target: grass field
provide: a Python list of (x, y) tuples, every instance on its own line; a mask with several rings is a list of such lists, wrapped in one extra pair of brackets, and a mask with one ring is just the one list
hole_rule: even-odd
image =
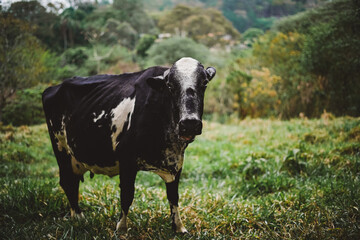
[(223, 125), (206, 121), (203, 133), (187, 150), (183, 173), (180, 184), (180, 208), (184, 224), (191, 235), (175, 235), (171, 229), (170, 211), (166, 197), (165, 185), (158, 175), (140, 171), (137, 177), (135, 199), (129, 213), (129, 231), (126, 236), (114, 232), (120, 213), (119, 179), (97, 175), (91, 180), (88, 173), (80, 187), (81, 196), (80, 207), (84, 210), (85, 218), (81, 220), (71, 219), (69, 205), (65, 196), (58, 183), (58, 169), (50, 144), (45, 125), (17, 128), (0, 126), (0, 239), (184, 239), (360, 239), (360, 118), (339, 118), (333, 119), (279, 121), (275, 120), (244, 120), (235, 125)]

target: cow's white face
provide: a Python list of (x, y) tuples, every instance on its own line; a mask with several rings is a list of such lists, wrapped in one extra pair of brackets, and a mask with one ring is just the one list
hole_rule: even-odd
[(174, 107), (173, 116), (174, 119), (177, 123), (177, 133), (181, 139), (187, 142), (191, 142), (195, 136), (201, 134), (202, 130), (202, 119), (204, 95), (206, 87), (209, 81), (215, 76), (216, 70), (212, 67), (205, 69), (197, 60), (190, 58), (180, 58), (170, 69), (165, 72), (163, 76), (159, 76), (154, 78), (148, 79), (148, 84), (152, 87), (158, 90), (166, 91), (172, 98)]

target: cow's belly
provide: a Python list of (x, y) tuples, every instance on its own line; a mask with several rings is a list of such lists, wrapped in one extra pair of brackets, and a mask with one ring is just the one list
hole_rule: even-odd
[(72, 159), (72, 168), (74, 173), (80, 175), (84, 174), (86, 171), (90, 171), (93, 173), (97, 174), (101, 174), (106, 175), (112, 177), (118, 175), (119, 175), (119, 161), (115, 161), (115, 165), (114, 166), (110, 166), (102, 167), (95, 165), (88, 165), (88, 164), (77, 161), (73, 156)]

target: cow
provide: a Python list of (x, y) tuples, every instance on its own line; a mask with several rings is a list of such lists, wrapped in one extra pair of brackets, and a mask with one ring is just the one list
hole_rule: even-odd
[(84, 181), (83, 176), (85, 172), (90, 171), (91, 178), (96, 174), (103, 174), (112, 177), (119, 174), (120, 180), (121, 211), (120, 218), (115, 230), (127, 232), (127, 216), (134, 197), (136, 175), (139, 170), (155, 172), (165, 181), (173, 228), (175, 232), (182, 233), (188, 232), (181, 221), (178, 205), (179, 196), (178, 187), (184, 159), (184, 152), (189, 143), (193, 142), (195, 137), (202, 133), (202, 118), (204, 102), (204, 94), (208, 83), (216, 74), (215, 68), (211, 67), (206, 68), (197, 60), (186, 57), (178, 60), (170, 68), (157, 66), (133, 73), (126, 73), (119, 75), (99, 75), (87, 77), (75, 77), (64, 80), (61, 84), (47, 88), (42, 95), (43, 107), (54, 153), (59, 167), (60, 183), (69, 201), (72, 217), (79, 217), (83, 216), (78, 204), (79, 182)]

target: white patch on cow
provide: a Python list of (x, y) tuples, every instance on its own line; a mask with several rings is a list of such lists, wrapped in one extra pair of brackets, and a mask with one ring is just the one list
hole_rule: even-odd
[(174, 181), (175, 179), (175, 175), (172, 174), (168, 172), (161, 170), (154, 170), (156, 171), (152, 171), (161, 177), (166, 183), (170, 183)]
[(82, 175), (87, 171), (89, 170), (80, 162), (76, 160), (74, 156), (71, 156), (71, 162), (73, 173), (77, 174), (78, 175)]
[(127, 226), (126, 217), (127, 217), (125, 213), (124, 212), (123, 210), (122, 212), (122, 216), (120, 220), (117, 224), (116, 229), (118, 231), (127, 231)]
[[(97, 116), (99, 117), (95, 117), (93, 120), (94, 124), (95, 123), (102, 118), (105, 114), (105, 110), (101, 110), (103, 111)], [(96, 116), (95, 112), (94, 115), (95, 116)]]
[(97, 174), (101, 174), (106, 175), (111, 177), (115, 176), (119, 174), (119, 161), (116, 161), (114, 166), (106, 167), (100, 167), (96, 165), (88, 165), (85, 163), (81, 163), (84, 167), (85, 169), (89, 170), (93, 173)]
[(177, 206), (170, 204), (171, 211), (171, 215), (173, 222), (175, 225), (175, 231), (178, 233), (187, 233), (187, 231), (183, 224), (181, 220), (180, 214)]
[(185, 92), (188, 88), (192, 88), (195, 89), (195, 74), (198, 67), (199, 62), (196, 60), (192, 58), (180, 58), (182, 59), (178, 60), (175, 64), (177, 72), (177, 76), (181, 79), (181, 85), (182, 93), (185, 94)]
[(70, 210), (71, 216), (72, 218), (79, 219), (84, 218), (84, 214), (82, 212), (80, 213), (76, 213), (74, 209), (73, 211), (72, 207)]
[(196, 60), (192, 58), (182, 58), (175, 63), (176, 68), (176, 72), (178, 79), (181, 79), (180, 86), (181, 84), (181, 93), (180, 114), (180, 119), (199, 119), (199, 118), (198, 114), (193, 113), (188, 115), (187, 111), (186, 106), (186, 93), (187, 89), (191, 88), (191, 89), (195, 90), (196, 86), (196, 73), (199, 66), (199, 62)]
[(62, 117), (60, 132), (54, 132), (54, 135), (58, 141), (57, 144), (58, 150), (61, 151), (64, 149), (66, 152), (68, 154), (72, 156), (73, 156), (73, 152), (69, 145), (68, 145), (66, 128), (65, 123), (65, 116)]
[(49, 121), (51, 127), (53, 127), (53, 124), (51, 118)]
[[(68, 143), (67, 136), (65, 121), (65, 116), (62, 117), (62, 118), (60, 131), (55, 133), (54, 132), (55, 137), (57, 140), (57, 147), (59, 151), (61, 151), (65, 150), (68, 155), (71, 156), (71, 162), (73, 173), (77, 174), (78, 175), (82, 175), (89, 170), (94, 173), (97, 174), (103, 174), (112, 177), (119, 174), (119, 163), (120, 162), (116, 161), (114, 166), (104, 167), (100, 167), (96, 165), (88, 165), (85, 163), (80, 162), (74, 157), (74, 153)], [(104, 111), (98, 116), (103, 115), (104, 115), (105, 111)]]
[(112, 123), (111, 128), (112, 130), (115, 126), (116, 127), (116, 131), (111, 134), (111, 135), (113, 147), (114, 152), (116, 148), (118, 144), (116, 140), (119, 135), (123, 130), (124, 125), (126, 121), (128, 121), (128, 125), (127, 130), (131, 129), (130, 128), (132, 114), (134, 110), (135, 104), (135, 96), (132, 100), (129, 96), (129, 98), (126, 98), (121, 102), (115, 108), (111, 110), (112, 119)]

